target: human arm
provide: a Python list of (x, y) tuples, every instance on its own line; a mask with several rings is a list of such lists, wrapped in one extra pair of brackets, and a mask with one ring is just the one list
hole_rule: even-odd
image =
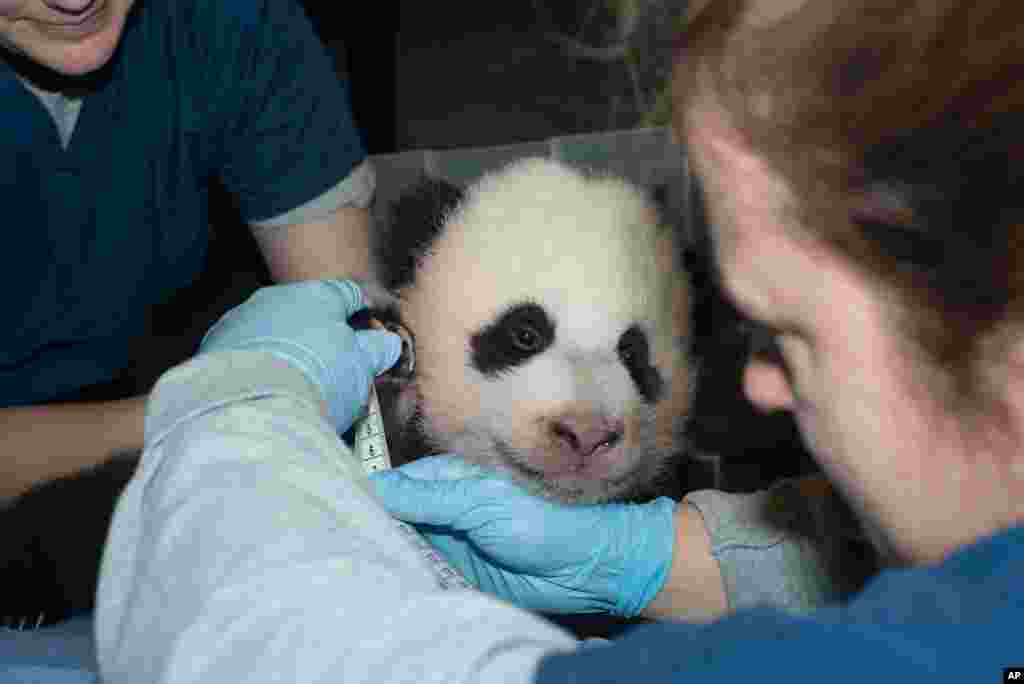
[[(0, 409), (0, 434), (4, 434), (4, 458), (0, 460), (0, 504), (22, 494), (34, 485), (68, 475), (99, 464), (118, 453), (141, 450), (143, 442), (143, 424), (146, 396), (140, 395), (120, 400), (54, 403)], [(376, 281), (369, 257), (369, 210), (359, 206), (341, 206), (322, 217), (277, 227), (253, 228), (256, 238), (274, 281), (281, 282), (337, 277), (347, 277), (371, 283)]]
[(61, 403), (0, 409), (0, 434), (4, 434), (4, 458), (0, 460), (0, 503), (20, 495), (37, 483), (55, 479), (101, 463), (119, 452), (137, 451), (142, 446), (145, 397), (139, 396), (121, 400), (100, 402)]
[(796, 612), (806, 612), (840, 595), (844, 567), (836, 567), (827, 544), (837, 530), (808, 506), (806, 490), (783, 483), (762, 493), (734, 494), (705, 490), (689, 494), (680, 506), (664, 498), (645, 504), (610, 504), (594, 506), (568, 506), (532, 497), (510, 482), (450, 456), (424, 458), (394, 471), (371, 476), (379, 496), (393, 515), (419, 525), (426, 536), (464, 574), (484, 590), (531, 609), (555, 613), (610, 612), (622, 616), (706, 618), (762, 602)]
[[(142, 448), (146, 395), (141, 395), (118, 400), (53, 403), (0, 409), (0, 434), (4, 434), (4, 458), (0, 460), (0, 504), (24, 493), (34, 485), (72, 474), (99, 464), (122, 452), (136, 452)], [(368, 242), (369, 210), (359, 206), (341, 206), (322, 217), (277, 227), (253, 228), (258, 243), (274, 280), (280, 282), (337, 277), (347, 277), (373, 283), (376, 278), (370, 263)]]
[[(146, 395), (140, 395), (119, 400), (52, 403), (0, 409), (0, 434), (4, 434), (4, 458), (0, 460), (0, 504), (24, 493), (33, 486), (95, 466), (122, 452), (136, 452), (142, 448)], [(319, 279), (326, 277), (349, 277), (371, 283), (376, 281), (369, 257), (369, 210), (360, 206), (341, 206), (325, 215), (323, 209), (307, 215), (314, 217), (299, 223), (275, 224), (253, 229), (272, 276), (278, 282)], [(366, 161), (340, 187), (349, 194), (336, 195), (328, 201), (349, 201), (361, 203), (372, 193), (372, 168)], [(284, 218), (293, 222), (305, 214), (298, 212)], [(374, 289), (375, 305), (379, 305), (380, 289)]]
[(370, 241), (371, 217), (368, 207), (372, 199), (375, 187), (374, 167), (369, 159), (364, 159), (338, 184), (315, 199), (272, 219), (252, 223), (251, 228), (273, 279), (277, 282), (331, 278), (349, 278), (363, 282), (376, 282), (377, 278), (371, 257)]
[(350, 108), (347, 80), (336, 72), (331, 56), (317, 37), (300, 3), (256, 0), (242, 10), (216, 3), (203, 8), (212, 23), (245, 21), (243, 29), (224, 32), (215, 52), (199, 61), (206, 90), (230, 107), (224, 117), (211, 119), (212, 141), (221, 150), (212, 169), (230, 195), (253, 234), (275, 282), (346, 277), (366, 282), (375, 281), (369, 249), (370, 207), (375, 188), (374, 169), (364, 147)]
[(275, 230), (256, 232), (258, 244), (275, 282), (284, 282), (344, 277), (370, 282), (376, 278), (372, 268), (368, 241), (370, 218), (368, 209), (356, 207), (341, 207), (327, 217)]
[(702, 517), (697, 509), (684, 501), (677, 506), (675, 512), (673, 555), (668, 575), (662, 588), (641, 612), (642, 616), (651, 619), (685, 618), (690, 620), (711, 619), (726, 612), (728, 605), (718, 561), (712, 556), (710, 538)]
[[(147, 415), (146, 447), (138, 473), (119, 503), (104, 558), (96, 611), (98, 655), (104, 682), (342, 681), (411, 682), (529, 681), (539, 657), (553, 649), (574, 647), (574, 639), (548, 623), (473, 591), (442, 591), (427, 565), (371, 495), (359, 462), (336, 435), (345, 423), (324, 420), (321, 406), (341, 402), (326, 414), (356, 416), (374, 373), (388, 365), (352, 366), (357, 351), (311, 325), (298, 325), (301, 314), (320, 298), (290, 301), (285, 297), (277, 308), (262, 306), (260, 316), (277, 327), (237, 326), (229, 315), (212, 330), (199, 357), (165, 374), (153, 392)], [(340, 367), (370, 369), (354, 387), (350, 373), (333, 373)]]

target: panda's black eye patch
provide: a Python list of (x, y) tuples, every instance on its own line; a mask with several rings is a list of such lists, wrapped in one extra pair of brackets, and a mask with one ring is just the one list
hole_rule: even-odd
[(617, 347), (617, 352), (620, 360), (625, 367), (642, 398), (648, 402), (655, 402), (662, 394), (663, 382), (662, 376), (656, 368), (651, 365), (649, 341), (646, 334), (638, 325), (633, 325), (621, 335)]
[(555, 325), (544, 309), (535, 303), (525, 302), (514, 306), (503, 313), (494, 321), (473, 334), (470, 339), (471, 360), (473, 367), (485, 375), (492, 376), (513, 368), (547, 349), (554, 342)]

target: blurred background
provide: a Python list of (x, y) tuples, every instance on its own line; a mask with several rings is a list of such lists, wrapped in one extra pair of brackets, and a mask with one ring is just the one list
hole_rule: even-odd
[[(372, 154), (410, 149), (487, 146), (542, 139), (556, 135), (628, 128), (651, 122), (669, 61), (670, 47), (685, 3), (663, 3), (646, 0), (519, 0), (499, 3), (429, 3), (382, 0), (361, 8), (358, 22), (338, 20), (335, 5), (324, 0), (305, 0), (304, 4), (326, 45), (336, 57), (339, 72), (349, 75), (355, 108)], [(679, 5), (672, 13), (663, 5)]]

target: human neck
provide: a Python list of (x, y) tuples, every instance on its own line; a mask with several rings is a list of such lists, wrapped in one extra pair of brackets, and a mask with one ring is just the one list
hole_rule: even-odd
[(109, 78), (109, 70), (108, 66), (88, 74), (73, 76), (61, 73), (39, 63), (27, 56), (0, 46), (0, 60), (8, 64), (15, 74), (35, 88), (50, 93), (60, 93), (70, 97), (81, 97), (96, 89)]

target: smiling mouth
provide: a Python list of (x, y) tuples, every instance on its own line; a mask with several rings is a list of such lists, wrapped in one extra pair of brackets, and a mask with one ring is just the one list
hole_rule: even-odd
[(97, 22), (108, 5), (105, 0), (94, 0), (89, 9), (84, 13), (71, 21), (61, 22), (42, 22), (46, 30), (71, 33), (86, 32), (90, 31), (99, 22)]

